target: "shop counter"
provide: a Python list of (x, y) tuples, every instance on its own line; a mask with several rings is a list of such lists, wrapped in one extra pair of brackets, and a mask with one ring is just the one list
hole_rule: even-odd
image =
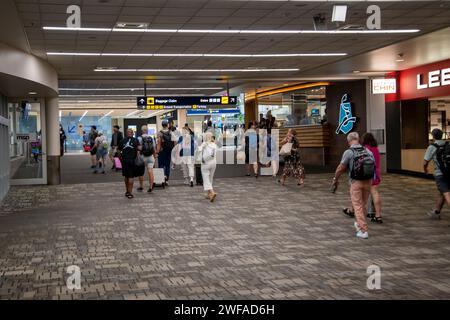
[(329, 125), (299, 125), (297, 126), (290, 126), (279, 128), (279, 141), (281, 142), (285, 137), (289, 129), (295, 129), (297, 134), (296, 136), (302, 148), (325, 148), (330, 146), (330, 130)]

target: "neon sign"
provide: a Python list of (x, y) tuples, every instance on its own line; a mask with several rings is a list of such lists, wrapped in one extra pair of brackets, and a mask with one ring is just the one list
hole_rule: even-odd
[(356, 124), (356, 119), (357, 118), (352, 115), (352, 106), (347, 94), (344, 94), (341, 99), (340, 109), (339, 116), (339, 123), (336, 132), (336, 134), (341, 134), (339, 133), (348, 134), (353, 128), (355, 122)]

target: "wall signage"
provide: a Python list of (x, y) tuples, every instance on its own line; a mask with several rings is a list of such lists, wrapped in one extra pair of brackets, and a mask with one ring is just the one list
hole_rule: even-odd
[(436, 97), (444, 97), (450, 95), (450, 59), (425, 65), (388, 74), (389, 77), (397, 78), (397, 92), (392, 94), (386, 94), (385, 97), (386, 102), (398, 101), (416, 99), (424, 99)]
[(187, 116), (201, 115), (220, 114), (240, 114), (240, 110), (238, 108), (234, 108), (232, 109), (192, 109), (187, 111)]
[(396, 93), (396, 79), (394, 78), (388, 78), (386, 79), (372, 79), (372, 94), (385, 94)]
[(350, 101), (349, 100), (348, 94), (344, 94), (341, 99), (340, 109), (339, 114), (339, 122), (338, 126), (336, 130), (336, 134), (348, 134), (353, 128), (355, 122), (356, 124), (356, 119), (357, 118), (352, 115), (352, 105)]
[(137, 97), (137, 105), (138, 109), (149, 110), (176, 109), (205, 109), (209, 106), (236, 106), (237, 102), (237, 96), (212, 96), (208, 97), (188, 96), (175, 96), (171, 97)]
[(19, 142), (29, 142), (34, 141), (38, 138), (37, 137), (35, 133), (17, 133), (16, 136), (16, 141)]
[[(445, 68), (445, 69), (429, 71), (427, 76), (419, 73), (416, 77), (417, 81), (417, 89), (420, 90), (428, 88), (438, 87), (448, 85), (450, 85), (450, 68)], [(427, 78), (428, 80), (425, 84), (424, 82), (424, 78)]]

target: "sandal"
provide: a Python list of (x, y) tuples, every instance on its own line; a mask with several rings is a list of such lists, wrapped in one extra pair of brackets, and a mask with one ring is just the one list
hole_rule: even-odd
[(355, 215), (353, 211), (349, 211), (351, 210), (349, 208), (345, 208), (344, 210), (343, 208), (343, 213), (349, 217), (353, 218)]
[(130, 193), (127, 192), (125, 195), (128, 199), (131, 199), (135, 197)]
[(375, 216), (371, 218), (371, 222), (382, 224), (383, 223), (382, 218), (383, 217), (377, 217)]

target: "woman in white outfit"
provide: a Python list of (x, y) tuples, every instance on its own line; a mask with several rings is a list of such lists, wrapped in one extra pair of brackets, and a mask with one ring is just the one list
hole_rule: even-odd
[(178, 142), (180, 151), (179, 155), (181, 159), (181, 164), (183, 172), (183, 175), (187, 184), (188, 184), (192, 187), (194, 186), (195, 168), (195, 161), (194, 159), (196, 144), (193, 132), (191, 132), (187, 126), (182, 129), (182, 134), (179, 138)]
[(213, 189), (213, 181), (214, 175), (216, 168), (216, 158), (217, 146), (214, 141), (212, 132), (206, 132), (204, 137), (204, 141), (200, 147), (201, 157), (202, 162), (201, 167), (201, 171), (202, 173), (204, 190), (207, 191), (207, 198), (213, 203), (217, 195)]

